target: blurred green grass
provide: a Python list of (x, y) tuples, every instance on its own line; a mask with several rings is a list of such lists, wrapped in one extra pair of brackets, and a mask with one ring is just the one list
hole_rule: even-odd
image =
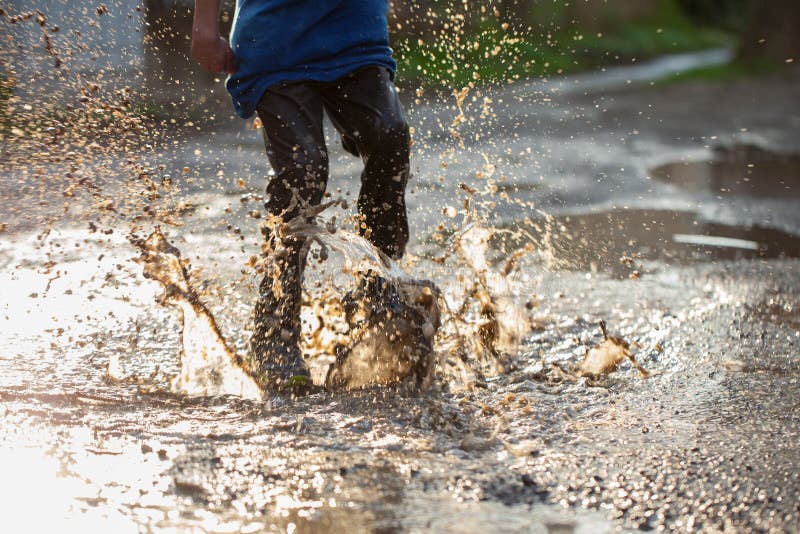
[(559, 21), (564, 17), (564, 3), (546, 5), (531, 12), (531, 30), (521, 32), (502, 28), (499, 21), (490, 20), (461, 32), (452, 30), (437, 38), (424, 42), (411, 38), (402, 39), (396, 47), (400, 83), (425, 87), (462, 87), (471, 82), (488, 83), (504, 83), (520, 79), (536, 78), (582, 71), (654, 57), (659, 55), (692, 51), (718, 47), (734, 47), (737, 42), (736, 33), (725, 29), (698, 25), (687, 17), (673, 0), (661, 1), (655, 15), (633, 22), (605, 21), (603, 31), (577, 27)]
[(775, 61), (767, 59), (762, 59), (757, 61), (737, 61), (732, 63), (699, 68), (667, 76), (655, 81), (655, 85), (664, 85), (695, 81), (715, 82), (732, 80), (749, 76), (756, 76), (766, 74), (774, 71), (780, 68), (781, 64)]

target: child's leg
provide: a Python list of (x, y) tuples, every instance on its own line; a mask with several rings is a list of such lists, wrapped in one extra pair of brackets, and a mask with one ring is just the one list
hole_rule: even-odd
[(257, 108), (258, 115), (261, 120), (267, 155), (275, 175), (267, 185), (268, 201), (265, 206), (271, 215), (281, 215), (286, 220), (293, 218), (302, 206), (319, 204), (323, 197), (328, 175), (328, 160), (323, 131), (323, 106), (319, 91), (313, 83), (295, 82), (281, 84), (269, 89), (264, 95)]
[(362, 175), (358, 206), (365, 223), (362, 233), (374, 244), (389, 256), (399, 258), (404, 252), (409, 236), (404, 194), (409, 175), (409, 131), (397, 93), (386, 68), (374, 66), (361, 69), (331, 84), (323, 84), (322, 97), (325, 108), (338, 131), (355, 144), (355, 148), (363, 159), (365, 166)]
[[(275, 174), (267, 185), (268, 200), (266, 206), (269, 213), (290, 220), (305, 206), (318, 204), (322, 199), (328, 175), (328, 160), (325, 148), (322, 125), (322, 101), (314, 85), (305, 83), (280, 84), (266, 92), (257, 109), (262, 125), (268, 158)], [(278, 244), (271, 235), (266, 237), (273, 256), (271, 267), (261, 283), (253, 315), (253, 332), (250, 342), (250, 355), (254, 368), (261, 377), (275, 386), (287, 386), (296, 376), (308, 377), (308, 372), (299, 349), (302, 278), (305, 260), (302, 254), (303, 242), (289, 239)]]

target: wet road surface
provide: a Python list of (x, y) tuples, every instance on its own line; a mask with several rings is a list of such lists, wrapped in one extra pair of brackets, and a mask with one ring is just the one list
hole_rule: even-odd
[[(19, 312), (5, 321), (2, 368), (3, 454), (16, 479), (26, 481), (3, 499), (13, 519), (34, 527), (40, 520), (30, 506), (50, 503), (52, 524), (61, 525), (59, 513), (69, 516), (68, 526), (121, 524), (129, 528), (225, 531), (296, 528), (300, 530), (422, 530), (433, 526), (444, 531), (478, 532), (501, 519), (509, 531), (545, 531), (554, 524), (597, 531), (621, 526), (646, 530), (660, 525), (679, 530), (791, 530), (797, 523), (798, 364), (797, 261), (770, 260), (670, 268), (634, 281), (576, 272), (543, 273), (537, 286), (537, 324), (516, 360), (517, 369), (465, 392), (412, 391), (396, 386), (331, 396), (320, 394), (295, 401), (275, 397), (265, 404), (226, 398), (198, 400), (137, 392), (136, 386), (111, 383), (105, 375), (110, 353), (119, 354), (119, 365), (146, 375), (160, 365), (164, 373), (173, 372), (178, 344), (176, 319), (150, 304), (155, 288), (134, 272), (117, 274), (120, 282), (109, 284), (106, 277), (66, 276), (52, 283), (48, 295), (18, 295)], [(596, 321), (602, 318), (619, 334), (638, 345), (637, 358), (654, 376), (644, 381), (630, 366), (598, 382), (565, 377), (551, 366), (579, 361), (587, 344), (600, 339)], [(223, 297), (214, 309), (231, 324), (244, 323), (250, 294)], [(62, 294), (88, 279), (72, 307)], [(31, 267), (16, 272), (47, 283)], [(229, 326), (226, 331), (241, 345), (244, 335)], [(67, 262), (64, 271), (80, 273)]]

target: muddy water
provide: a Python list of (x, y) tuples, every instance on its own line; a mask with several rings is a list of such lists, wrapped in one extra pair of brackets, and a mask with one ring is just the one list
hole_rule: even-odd
[[(358, 286), (345, 293), (329, 280), (315, 282), (316, 292), (304, 287), (305, 303), (300, 312), (301, 323), (311, 327), (301, 329), (301, 348), (311, 372), (312, 385), (333, 391), (400, 382), (414, 375), (417, 386), (430, 381), (434, 370), (434, 339), (441, 323), (440, 292), (431, 281), (411, 279), (394, 261), (384, 255), (363, 237), (342, 231), (329, 224), (323, 225), (305, 216), (273, 229), (273, 234), (290, 235), (304, 239), (307, 245), (317, 244), (321, 249), (313, 255), (327, 263), (331, 249), (343, 254), (344, 264), (332, 267), (341, 270), (349, 265), (349, 273), (359, 282)], [(239, 355), (227, 342), (216, 320), (204, 303), (189, 275), (189, 265), (160, 229), (156, 229), (148, 238), (132, 240), (140, 250), (144, 276), (161, 284), (164, 290), (157, 300), (161, 304), (175, 309), (179, 318), (181, 347), (179, 361), (180, 371), (170, 382), (170, 392), (182, 395), (205, 397), (231, 395), (260, 401), (276, 385), (260, 376), (257, 363), (246, 355)], [(146, 378), (123, 374), (118, 357), (109, 366), (109, 377), (117, 380), (147, 382)], [(262, 259), (265, 276), (274, 271), (273, 258), (268, 255)], [(486, 347), (495, 351), (495, 338), (488, 338)], [(491, 329), (500, 330), (500, 321), (493, 321)]]
[(712, 152), (713, 158), (705, 161), (686, 161), (662, 165), (652, 170), (653, 177), (693, 192), (707, 192), (727, 196), (740, 196), (762, 198), (800, 198), (800, 155), (776, 153), (755, 145), (735, 145), (730, 147), (719, 146)]
[(608, 273), (623, 277), (636, 277), (653, 269), (660, 269), (666, 266), (709, 261), (800, 257), (800, 238), (796, 235), (772, 228), (733, 226), (709, 222), (692, 212), (636, 210), (616, 210), (595, 214), (578, 214), (553, 218), (552, 224), (559, 228), (551, 242), (562, 267), (566, 268)]
[[(777, 524), (770, 512), (778, 508), (792, 522), (791, 494), (798, 488), (794, 446), (799, 434), (795, 392), (798, 370), (794, 356), (799, 333), (789, 320), (797, 301), (797, 263), (754, 263), (708, 268), (678, 266), (633, 282), (559, 271), (540, 276), (537, 286), (537, 327), (530, 333), (508, 372), (484, 379), (479, 387), (460, 392), (384, 387), (337, 395), (319, 394), (293, 401), (275, 396), (262, 403), (227, 397), (200, 399), (140, 392), (138, 385), (108, 381), (109, 355), (116, 355), (125, 371), (162, 381), (177, 371), (178, 319), (151, 303), (159, 289), (125, 260), (134, 250), (65, 232), (53, 239), (62, 245), (61, 276), (51, 282), (33, 256), (36, 240), (17, 238), (1, 252), (6, 263), (26, 265), (3, 273), (17, 305), (4, 321), (2, 361), (3, 456), (23, 484), (4, 496), (12, 523), (32, 527), (100, 530), (113, 527), (152, 530), (195, 528), (215, 532), (270, 529), (327, 530), (376, 529), (480, 531), (500, 518), (511, 532), (563, 528), (594, 532), (612, 528), (609, 517), (643, 529), (688, 518), (663, 506), (676, 501), (700, 510), (690, 516), (707, 528), (722, 528), (726, 520), (761, 527)], [(644, 381), (633, 367), (623, 363), (617, 373), (593, 382), (556, 371), (579, 363), (586, 348), (602, 339), (594, 321), (601, 318), (633, 345), (636, 357), (654, 376)], [(218, 295), (211, 309), (230, 326), (245, 323), (253, 291)], [(69, 251), (78, 239), (89, 250), (108, 254), (99, 264)], [(237, 254), (235, 249), (219, 250), (219, 242), (193, 243), (200, 255)], [(713, 493), (722, 476), (736, 477), (739, 495)], [(46, 519), (32, 512), (31, 503), (46, 504), (53, 513)], [(228, 328), (233, 343), (242, 344), (246, 333)], [(234, 279), (235, 268), (220, 273)]]
[[(111, 234), (91, 228), (107, 199), (90, 195), (62, 217), (67, 190), (59, 180), (74, 161), (61, 146), (38, 138), (31, 160), (3, 161), (0, 261), (0, 456), (9, 471), (0, 491), (3, 526), (15, 531), (424, 531), (599, 532), (617, 530), (791, 531), (798, 524), (798, 313), (797, 210), (783, 173), (765, 172), (762, 153), (747, 152), (745, 168), (720, 163), (719, 148), (754, 142), (770, 153), (797, 154), (797, 75), (773, 79), (720, 86), (616, 90), (603, 76), (562, 96), (549, 85), (473, 90), (463, 103), (462, 150), (449, 133), (458, 111), (453, 100), (409, 101), (409, 119), (417, 126), (414, 178), (409, 196), (414, 239), (403, 268), (414, 278), (430, 279), (451, 296), (450, 310), (475, 291), (476, 268), (501, 273), (513, 252), (533, 242), (509, 284), (482, 284), (503, 296), (515, 296), (529, 315), (520, 346), (502, 358), (472, 350), (448, 369), (470, 387), (440, 376), (426, 389), (395, 385), (295, 399), (272, 395), (259, 402), (229, 395), (201, 398), (164, 393), (179, 370), (180, 324), (173, 312), (153, 304), (161, 289), (131, 259), (140, 254), (124, 239), (125, 213), (111, 214)], [(258, 211), (266, 170), (258, 131), (208, 118), (207, 128), (176, 125), (177, 136), (155, 144), (156, 128), (123, 157), (95, 147), (73, 151), (112, 164), (86, 165), (84, 173), (117, 203), (140, 194), (139, 189), (115, 189), (127, 171), (124, 158), (141, 157), (160, 195), (171, 185), (184, 205), (170, 236), (199, 272), (190, 276), (233, 350), (242, 353), (257, 279), (247, 265), (258, 249)], [(590, 348), (602, 342), (601, 319), (651, 376), (646, 379), (626, 360), (609, 376), (581, 376), (573, 372)], [(452, 237), (466, 229), (463, 202), (469, 199), (487, 228), (499, 231), (483, 257), (452, 255)], [(351, 199), (356, 191), (355, 166), (332, 140), (333, 193)], [(678, 170), (696, 165), (713, 168), (708, 188), (688, 189)], [(126, 11), (108, 13), (74, 11), (86, 34)], [(464, 316), (481, 320), (480, 297)], [(733, 185), (758, 182), (759, 191)], [(631, 77), (623, 69), (612, 85)]]

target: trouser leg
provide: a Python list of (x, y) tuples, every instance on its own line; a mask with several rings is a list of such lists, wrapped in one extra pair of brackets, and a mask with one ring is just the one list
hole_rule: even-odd
[(390, 257), (398, 258), (403, 255), (409, 236), (405, 199), (405, 190), (409, 176), (409, 163), (410, 141), (409, 131), (396, 90), (386, 69), (378, 66), (363, 68), (333, 83), (322, 85), (322, 99), (326, 110), (336, 128), (342, 135), (349, 150), (358, 153), (364, 161), (358, 204), (359, 212), (363, 219), (361, 231), (372, 243)]
[(328, 174), (328, 156), (326, 150), (323, 129), (323, 103), (315, 83), (295, 82), (277, 85), (266, 92), (259, 104), (257, 111), (262, 124), (267, 155), (275, 175), (267, 185), (268, 200), (266, 204), (267, 211), (272, 215), (281, 216), (287, 221), (296, 216), (302, 207), (319, 204), (324, 195)]
[[(275, 174), (267, 186), (268, 199), (266, 206), (268, 212), (287, 221), (297, 216), (302, 208), (319, 203), (323, 197), (328, 174), (328, 162), (322, 127), (322, 102), (313, 84), (303, 83), (280, 84), (266, 92), (257, 109), (261, 121), (268, 158)], [(305, 262), (303, 241), (291, 238), (280, 241), (274, 236), (265, 236), (270, 259), (267, 272), (259, 287), (259, 294), (254, 308), (253, 333), (250, 343), (250, 356), (258, 371), (272, 381), (281, 381), (295, 376), (308, 374), (299, 349), (302, 278)]]
[(259, 374), (271, 381), (287, 379), (295, 376), (308, 374), (300, 349), (300, 317), (302, 298), (302, 282), (304, 258), (301, 251), (303, 242), (289, 242), (280, 244), (273, 248), (273, 252), (265, 274), (259, 286), (258, 295), (254, 306), (252, 322), (253, 330), (250, 340), (249, 353), (250, 363)]

